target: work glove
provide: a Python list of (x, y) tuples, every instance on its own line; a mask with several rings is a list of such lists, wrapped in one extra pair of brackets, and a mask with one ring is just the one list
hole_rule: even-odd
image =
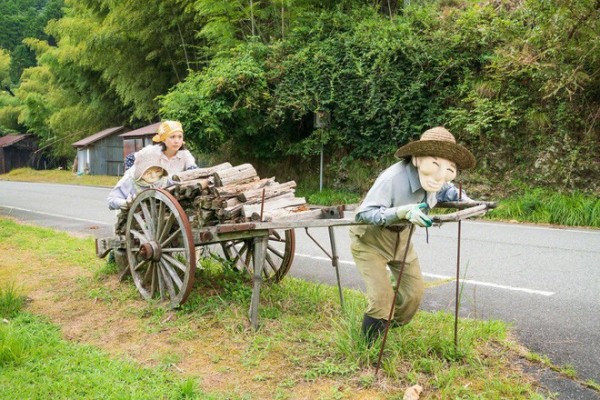
[(427, 209), (428, 205), (425, 203), (420, 203), (418, 204), (411, 204), (400, 206), (396, 208), (396, 214), (399, 219), (405, 219), (414, 224), (423, 227), (430, 227), (433, 223), (431, 219), (425, 214), (420, 210)]

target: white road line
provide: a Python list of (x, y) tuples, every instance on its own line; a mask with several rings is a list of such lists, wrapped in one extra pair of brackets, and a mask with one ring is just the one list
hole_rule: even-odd
[(479, 221), (471, 220), (466, 221), (468, 224), (479, 225), (492, 225), (503, 228), (517, 228), (535, 230), (548, 230), (548, 229), (557, 231), (566, 232), (581, 233), (597, 235), (600, 234), (599, 230), (595, 228), (584, 228), (586, 227), (579, 228), (575, 227), (571, 228), (555, 226), (537, 226), (532, 223), (531, 224), (525, 223), (521, 224), (490, 220), (477, 220)]
[[(486, 286), (491, 287), (508, 290), (517, 291), (545, 296), (551, 296), (555, 294), (554, 292), (545, 291), (533, 289), (502, 285), (492, 283), (473, 280), (465, 279), (461, 279), (460, 282), (482, 286)], [(434, 274), (427, 273), (423, 273), (424, 276), (440, 279), (450, 279), (454, 281), (456, 277), (452, 277)]]
[[(512, 286), (502, 285), (486, 282), (474, 280), (465, 279), (461, 279), (461, 283), (490, 287), (507, 290), (516, 291), (545, 296), (551, 296), (555, 294), (554, 292), (545, 291), (527, 288), (516, 287)], [(423, 273), (423, 276), (433, 278), (439, 279), (450, 280), (454, 281), (456, 277), (427, 273)], [(328, 258), (295, 253), (295, 256), (330, 262), (331, 260)], [(348, 265), (355, 266), (355, 262), (349, 261), (339, 260), (338, 263)]]
[(30, 212), (36, 214), (44, 215), (48, 216), (68, 219), (72, 220), (101, 225), (109, 226), (113, 225), (105, 222), (87, 219), (73, 217), (64, 215), (33, 210), (22, 208), (11, 206), (4, 205), (0, 205), (0, 207), (8, 209), (12, 209), (21, 211)]

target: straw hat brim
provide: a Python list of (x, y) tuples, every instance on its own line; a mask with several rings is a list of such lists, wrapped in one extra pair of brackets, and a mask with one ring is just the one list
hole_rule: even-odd
[(401, 147), (396, 151), (395, 156), (398, 158), (405, 158), (411, 156), (430, 156), (444, 158), (456, 163), (458, 169), (464, 170), (474, 167), (476, 163), (475, 157), (469, 150), (462, 146), (448, 141), (426, 140), (417, 140), (409, 143)]

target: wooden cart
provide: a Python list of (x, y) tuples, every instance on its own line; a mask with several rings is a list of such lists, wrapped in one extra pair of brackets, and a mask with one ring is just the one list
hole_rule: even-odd
[[(318, 244), (328, 255), (335, 269), (342, 306), (343, 300), (339, 275), (337, 250), (335, 245), (334, 226), (356, 225), (353, 220), (345, 219), (343, 206), (312, 209), (312, 220), (288, 220), (277, 222), (249, 222), (200, 227), (193, 227), (189, 217), (180, 203), (171, 193), (162, 189), (148, 189), (138, 195), (128, 211), (122, 234), (96, 240), (96, 252), (99, 257), (104, 257), (112, 250), (126, 254), (126, 263), (139, 293), (147, 300), (157, 298), (171, 307), (177, 307), (185, 303), (193, 287), (197, 260), (196, 253), (199, 248), (212, 244), (220, 245), (224, 255), (237, 269), (248, 272), (252, 276), (253, 290), (249, 313), (251, 323), (255, 330), (258, 326), (258, 308), (261, 284), (265, 282), (275, 283), (283, 279), (292, 265), (295, 249), (295, 228), (328, 227), (331, 250), (331, 254)], [(483, 215), (494, 203), (479, 203), (459, 204), (450, 205), (464, 210), (450, 214), (433, 216), (434, 224), (438, 225), (445, 222)]]

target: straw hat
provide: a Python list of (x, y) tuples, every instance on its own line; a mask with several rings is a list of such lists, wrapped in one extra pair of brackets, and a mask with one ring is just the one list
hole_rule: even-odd
[(405, 158), (411, 156), (433, 156), (447, 159), (454, 162), (459, 169), (468, 169), (474, 167), (476, 162), (474, 155), (469, 150), (462, 146), (457, 144), (454, 136), (448, 130), (443, 127), (434, 127), (424, 132), (421, 136), (420, 140), (411, 142), (401, 147), (396, 151), (395, 156), (399, 158)]
[(183, 133), (183, 129), (181, 123), (178, 121), (173, 121), (167, 120), (160, 124), (156, 135), (152, 139), (155, 143), (162, 142), (168, 138), (171, 134), (175, 132), (179, 132)]
[(149, 168), (156, 167), (161, 168), (163, 171), (162, 176), (167, 176), (168, 174), (164, 167), (162, 167), (159, 160), (159, 156), (151, 153), (144, 154), (139, 154), (136, 158), (134, 162), (134, 180), (138, 182)]

